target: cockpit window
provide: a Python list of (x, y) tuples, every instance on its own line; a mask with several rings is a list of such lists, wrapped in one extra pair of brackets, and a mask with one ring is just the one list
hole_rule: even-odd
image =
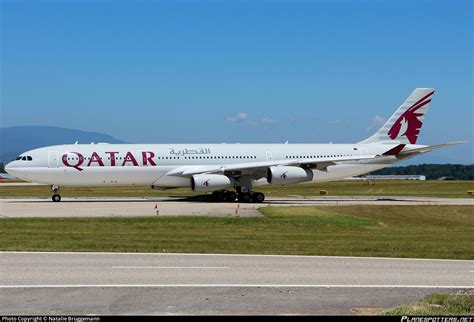
[(18, 156), (16, 159), (16, 161), (20, 160), (25, 161), (32, 161), (32, 157), (30, 156)]

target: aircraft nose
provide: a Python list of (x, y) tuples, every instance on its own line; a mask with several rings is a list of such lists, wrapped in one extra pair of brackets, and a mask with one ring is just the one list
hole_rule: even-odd
[(17, 178), (27, 180), (27, 176), (25, 172), (22, 170), (21, 166), (22, 165), (17, 163), (19, 162), (13, 161), (4, 166), (4, 170), (11, 176), (15, 178)]
[(8, 174), (13, 175), (12, 172), (12, 170), (14, 167), (13, 163), (15, 162), (11, 162), (7, 164), (6, 165), (4, 168), (4, 169)]

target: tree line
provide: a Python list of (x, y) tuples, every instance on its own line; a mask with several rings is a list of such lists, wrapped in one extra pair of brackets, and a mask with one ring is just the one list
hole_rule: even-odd
[(444, 177), (452, 178), (458, 180), (474, 180), (474, 165), (448, 164), (420, 164), (418, 165), (414, 165), (395, 167), (390, 167), (375, 171), (369, 174), (372, 175), (425, 175), (427, 180), (432, 180)]

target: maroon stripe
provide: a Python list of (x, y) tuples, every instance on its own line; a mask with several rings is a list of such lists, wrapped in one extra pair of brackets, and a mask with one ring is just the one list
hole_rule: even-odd
[(422, 103), (417, 106), (415, 106), (409, 109), (409, 111), (414, 112), (417, 110), (430, 102), (431, 102), (431, 99), (428, 100)]
[(382, 154), (387, 156), (392, 155), (397, 155), (402, 151), (405, 146), (405, 144), (400, 144), (395, 147), (389, 150)]
[(432, 92), (426, 95), (416, 102), (410, 107), (410, 109), (414, 107), (421, 102), (430, 96), (435, 92), (433, 90)]

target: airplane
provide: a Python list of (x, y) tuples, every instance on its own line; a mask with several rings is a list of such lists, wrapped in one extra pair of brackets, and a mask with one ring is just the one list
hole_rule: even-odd
[(59, 186), (102, 186), (125, 185), (148, 185), (153, 189), (163, 190), (186, 187), (196, 192), (211, 193), (214, 201), (264, 202), (265, 194), (256, 191), (252, 188), (267, 184), (281, 186), (306, 182), (327, 182), (363, 174), (387, 167), (397, 162), (443, 147), (464, 143), (456, 142), (430, 146), (416, 144), (426, 114), (434, 93), (433, 88), (416, 88), (378, 131), (368, 138), (357, 143), (343, 144), (109, 144), (105, 143), (91, 144), (71, 144), (50, 146), (27, 151), (6, 165), (5, 169), (10, 175), (26, 180), (50, 185), (53, 193), (51, 201), (58, 202), (62, 199), (59, 193)]

